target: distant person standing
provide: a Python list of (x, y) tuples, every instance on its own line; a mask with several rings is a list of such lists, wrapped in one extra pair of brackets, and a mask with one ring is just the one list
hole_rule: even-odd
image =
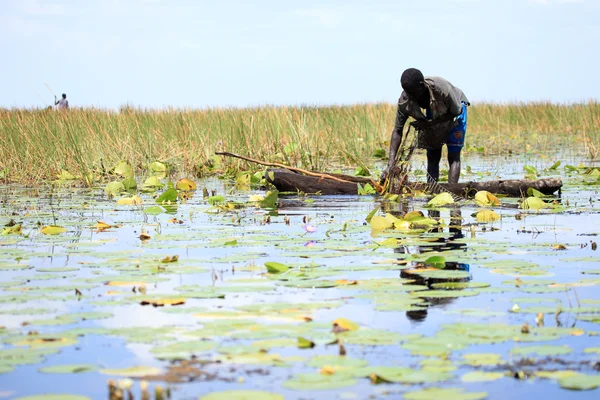
[(59, 100), (58, 100), (55, 95), (55, 105), (58, 105), (58, 109), (61, 110), (68, 110), (69, 106), (69, 104), (67, 100), (67, 95), (63, 93), (62, 96), (63, 97)]

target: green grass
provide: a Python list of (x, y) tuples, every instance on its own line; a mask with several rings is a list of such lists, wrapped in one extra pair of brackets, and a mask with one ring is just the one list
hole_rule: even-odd
[[(49, 110), (0, 109), (0, 179), (25, 183), (53, 179), (63, 169), (77, 176), (87, 176), (89, 172), (107, 170), (121, 160), (128, 161), (137, 168), (145, 168), (149, 163), (158, 160), (174, 165), (179, 171), (199, 175), (211, 173), (214, 151), (228, 151), (264, 160), (280, 162), (307, 169), (326, 170), (341, 166), (356, 167), (359, 162), (373, 166), (373, 154), (380, 149), (388, 150), (389, 140), (395, 117), (395, 104), (362, 104), (350, 106), (308, 107), (267, 107), (238, 109), (174, 110), (145, 110), (126, 107), (117, 112), (95, 109), (73, 109), (66, 113)], [(587, 103), (567, 105), (544, 103), (506, 104), (474, 104), (469, 110), (466, 153), (476, 151), (484, 154), (517, 153), (529, 151), (550, 152), (560, 147), (597, 159), (600, 152), (600, 103), (593, 101)], [(226, 159), (220, 169), (232, 171), (250, 168), (248, 163), (234, 159)]]

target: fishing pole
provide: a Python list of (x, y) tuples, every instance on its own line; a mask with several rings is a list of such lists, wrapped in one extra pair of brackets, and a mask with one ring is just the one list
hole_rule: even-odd
[(54, 102), (53, 107), (56, 106), (56, 102), (57, 98), (56, 94), (54, 93), (47, 83), (44, 83), (47, 88), (54, 97), (55, 101)]

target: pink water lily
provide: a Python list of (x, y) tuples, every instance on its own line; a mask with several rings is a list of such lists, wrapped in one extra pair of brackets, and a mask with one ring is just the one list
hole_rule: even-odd
[(308, 224), (304, 224), (306, 225), (302, 225), (302, 227), (307, 233), (311, 233), (316, 232), (317, 228)]

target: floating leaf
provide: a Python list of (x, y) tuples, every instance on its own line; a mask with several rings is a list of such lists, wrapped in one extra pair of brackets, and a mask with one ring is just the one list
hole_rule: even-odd
[(285, 400), (284, 396), (277, 394), (264, 391), (250, 390), (230, 390), (228, 391), (214, 392), (203, 396), (198, 399), (200, 400)]
[(483, 206), (498, 206), (501, 204), (499, 199), (495, 196), (489, 192), (487, 191), (481, 190), (483, 191), (478, 191), (475, 195), (475, 201), (478, 205)]
[(137, 184), (136, 180), (132, 177), (129, 177), (122, 181), (122, 183), (123, 185), (126, 190), (134, 190), (137, 188)]
[(365, 221), (368, 223), (370, 223), (372, 219), (378, 211), (380, 208), (379, 206), (375, 208), (366, 216)]
[(162, 173), (166, 172), (166, 166), (165, 164), (161, 162), (155, 161), (156, 162), (152, 162), (149, 166), (150, 171), (156, 173)]
[[(430, 265), (436, 268), (442, 269), (445, 268), (446, 262), (445, 258), (441, 256), (433, 256), (428, 258), (423, 262), (427, 265)], [(418, 269), (417, 272), (415, 273), (418, 273)]]
[(579, 374), (575, 374), (559, 378), (558, 381), (559, 385), (563, 388), (573, 390), (591, 390), (596, 388), (600, 386), (600, 376), (596, 375), (589, 375), (581, 373)]
[(512, 354), (524, 356), (534, 354), (541, 356), (546, 356), (563, 355), (571, 353), (571, 348), (567, 346), (549, 345), (541, 345), (537, 346), (526, 346), (513, 348), (511, 351)]
[(464, 389), (454, 388), (427, 388), (422, 390), (404, 393), (402, 397), (406, 400), (477, 400), (484, 399), (488, 396), (486, 392), (465, 392)]
[(22, 225), (20, 224), (15, 224), (15, 225), (3, 228), (3, 230), (1, 234), (2, 235), (6, 236), (7, 235), (18, 235), (22, 234)]
[(256, 194), (251, 196), (250, 197), (248, 201), (253, 203), (260, 202), (264, 200), (264, 196)]
[(126, 178), (133, 177), (133, 174), (134, 175), (132, 166), (127, 162), (123, 161), (122, 161), (115, 165), (115, 166), (113, 170), (116, 174), (120, 175)]
[(291, 379), (284, 382), (283, 387), (294, 390), (332, 390), (355, 385), (358, 382), (353, 378), (345, 374), (337, 374), (327, 375), (315, 373), (313, 374), (308, 373), (306, 374), (301, 374)]
[(521, 208), (523, 209), (538, 210), (551, 207), (548, 204), (541, 199), (536, 197), (527, 197), (521, 204)]
[(311, 348), (315, 347), (315, 343), (307, 339), (302, 337), (298, 337), (297, 340), (297, 347), (302, 349)]
[(278, 200), (278, 195), (280, 193), (276, 190), (271, 190), (266, 192), (264, 199), (260, 202), (260, 207), (267, 208), (275, 208)]
[(142, 199), (138, 196), (137, 195), (130, 197), (122, 198), (117, 201), (117, 204), (122, 205), (141, 205), (142, 203)]
[(176, 182), (176, 189), (180, 190), (181, 191), (193, 191), (197, 189), (196, 183), (187, 178), (183, 178)]
[(473, 371), (468, 373), (464, 374), (461, 379), (464, 382), (482, 382), (493, 381), (501, 378), (505, 376), (504, 373), (498, 372)]
[(370, 221), (371, 228), (376, 231), (388, 229), (393, 227), (394, 226), (394, 222), (389, 220), (388, 218), (380, 216), (373, 216)]
[(556, 161), (552, 166), (547, 169), (551, 170), (555, 170), (561, 165), (561, 161)]
[(178, 197), (178, 193), (176, 189), (172, 188), (169, 188), (156, 199), (156, 202), (160, 204), (165, 203), (174, 203), (176, 202)]
[(125, 187), (123, 183), (120, 181), (114, 181), (107, 184), (104, 189), (105, 194), (109, 195), (110, 196), (116, 196), (122, 192), (125, 191)]
[(454, 203), (454, 200), (451, 194), (447, 192), (442, 192), (437, 195), (427, 203), (427, 206), (432, 207), (441, 207), (445, 205), (452, 204)]
[(45, 226), (40, 230), (42, 234), (49, 235), (58, 235), (63, 233), (66, 232), (66, 228), (58, 226)]
[(56, 365), (44, 367), (39, 369), (39, 372), (46, 373), (55, 373), (66, 374), (88, 372), (94, 371), (98, 368), (94, 365), (86, 364), (62, 364), (60, 365)]
[(64, 394), (43, 394), (39, 395), (35, 395), (13, 398), (13, 400), (90, 400), (92, 399), (86, 396)]
[(219, 195), (220, 196), (212, 196), (208, 198), (208, 202), (209, 204), (214, 205), (220, 204), (225, 202), (225, 198), (224, 197)]
[(492, 210), (490, 210), (484, 209), (486, 210), (481, 210), (477, 212), (475, 216), (477, 221), (478, 222), (483, 223), (494, 222), (499, 220), (501, 216)]
[(149, 189), (160, 188), (164, 186), (162, 182), (159, 177), (155, 176), (150, 176), (144, 181), (143, 186), (142, 184), (143, 189)]
[(265, 262), (264, 264), (267, 269), (268, 272), (272, 274), (279, 274), (285, 272), (291, 268), (283, 264), (276, 262)]
[(163, 207), (159, 206), (152, 206), (145, 209), (144, 210), (145, 213), (147, 214), (154, 215), (158, 215), (166, 211), (165, 210)]
[(334, 320), (332, 324), (333, 324), (334, 332), (353, 331), (354, 331), (358, 330), (360, 326), (357, 324), (347, 319), (343, 318), (339, 318), (335, 320)]

